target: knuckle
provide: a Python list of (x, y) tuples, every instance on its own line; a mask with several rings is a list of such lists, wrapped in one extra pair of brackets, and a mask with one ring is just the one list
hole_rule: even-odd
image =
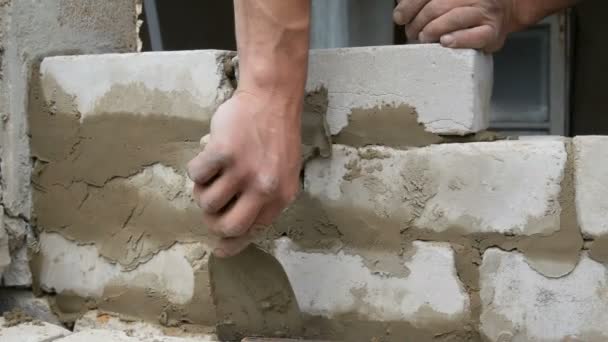
[(233, 224), (228, 224), (223, 227), (222, 231), (225, 236), (230, 237), (238, 237), (245, 234), (247, 232), (248, 228), (248, 227), (242, 224), (238, 223), (231, 223)]
[(202, 199), (199, 201), (199, 205), (204, 212), (209, 213), (216, 213), (220, 211), (221, 209), (217, 201), (213, 200), (208, 200)]
[(256, 190), (261, 194), (269, 197), (275, 195), (279, 187), (279, 182), (278, 177), (274, 176), (266, 175), (262, 175), (257, 177), (256, 182)]
[(232, 161), (233, 160), (232, 153), (231, 153), (224, 149), (220, 149), (222, 150), (218, 150), (212, 154), (210, 158), (210, 162), (214, 165), (221, 166), (225, 166), (229, 165)]

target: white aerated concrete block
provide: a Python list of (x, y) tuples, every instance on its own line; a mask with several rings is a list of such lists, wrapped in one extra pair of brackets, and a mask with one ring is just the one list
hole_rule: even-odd
[(344, 314), (357, 314), (373, 321), (407, 321), (417, 326), (426, 325), (429, 312), (437, 313), (451, 322), (458, 322), (469, 316), (469, 299), (458, 278), (454, 264), (454, 253), (447, 243), (414, 242), (414, 255), (403, 264), (410, 270), (409, 275), (403, 277), (382, 275), (372, 272), (365, 264), (361, 256), (346, 253), (342, 251), (335, 254), (299, 251), (295, 244), (285, 237), (276, 241), (275, 255), (283, 266), (294, 289), (300, 308), (306, 313), (334, 318)]
[[(178, 328), (174, 329), (179, 335), (179, 337), (168, 336), (165, 332), (168, 328), (158, 325), (141, 321), (124, 321), (117, 317), (95, 311), (89, 311), (75, 322), (74, 332), (82, 332), (94, 329), (101, 330), (108, 330), (128, 333), (129, 336), (138, 338), (142, 340), (154, 342), (167, 342), (171, 341), (180, 342), (214, 342), (219, 341), (214, 334), (187, 334)], [(215, 328), (208, 328), (210, 330)]]
[(215, 339), (200, 338), (176, 337), (162, 335), (162, 334), (150, 336), (141, 336), (138, 331), (124, 331), (112, 330), (92, 329), (79, 332), (76, 332), (64, 338), (62, 338), (54, 341), (59, 342), (139, 342), (215, 342), (220, 341)]
[[(332, 159), (311, 161), (306, 167), (304, 185), (306, 193), (322, 202), (325, 207), (349, 208), (353, 216), (373, 214), (379, 218), (408, 224), (412, 227), (439, 232), (454, 229), (468, 233), (498, 232), (519, 235), (548, 234), (560, 229), (560, 207), (558, 200), (567, 157), (564, 143), (560, 141), (501, 141), (488, 143), (446, 144), (404, 151), (382, 147), (354, 148), (334, 144)], [(348, 229), (363, 229), (366, 227), (348, 227)]]
[(41, 233), (40, 238), (40, 254), (41, 262), (39, 278), (40, 285), (45, 291), (60, 293), (68, 292), (81, 297), (100, 298), (108, 287), (140, 288), (161, 293), (173, 304), (185, 304), (191, 301), (194, 294), (195, 283), (194, 268), (189, 260), (194, 255), (199, 255), (206, 247), (200, 244), (177, 244), (166, 250), (159, 252), (147, 262), (132, 270), (127, 270), (118, 264), (112, 263), (99, 255), (97, 248), (93, 245), (82, 245), (68, 240), (56, 233)]
[(582, 136), (573, 138), (575, 154), (575, 174), (576, 196), (576, 205), (578, 220), (582, 232), (585, 236), (597, 238), (602, 235), (608, 235), (608, 222), (607, 218), (608, 208), (608, 137), (604, 136)]
[(49, 82), (74, 100), (78, 112), (82, 115), (81, 119), (89, 115), (114, 113), (159, 114), (196, 119), (203, 115), (210, 117), (218, 106), (232, 95), (233, 89), (228, 81), (224, 71), (224, 62), (230, 59), (233, 53), (225, 51), (207, 50), (199, 51), (161, 52), (129, 54), (113, 54), (47, 57), (41, 63), (41, 78), (45, 89)]
[(120, 331), (102, 330), (88, 330), (81, 332), (72, 334), (62, 339), (56, 340), (56, 342), (106, 342), (110, 341), (115, 342), (144, 342), (138, 338), (133, 337), (129, 336), (125, 333)]
[(311, 52), (310, 57), (307, 90), (314, 91), (323, 87), (327, 89), (329, 97), (328, 120), (331, 133), (337, 134), (348, 125), (350, 111), (354, 109), (369, 109), (387, 105), (396, 106), (406, 105), (415, 108), (418, 114), (418, 121), (425, 126), (427, 131), (439, 134), (452, 135), (463, 135), (480, 131), (488, 127), (489, 119), (489, 107), (493, 78), (492, 57), (473, 50), (458, 50), (444, 48), (436, 44), (425, 44), (421, 45), (410, 45), (317, 50)]
[(15, 326), (7, 327), (4, 318), (0, 318), (0, 341), (5, 342), (46, 342), (55, 341), (64, 336), (71, 334), (70, 331), (62, 327), (44, 322), (33, 322), (23, 323)]
[(510, 253), (495, 249), (485, 251), (480, 272), (481, 299), (482, 303), (481, 331), (491, 341), (511, 341), (515, 342), (534, 341), (580, 341), (593, 342), (608, 341), (608, 269), (603, 265), (592, 260), (584, 254), (579, 263), (572, 273), (557, 279), (546, 278), (532, 269), (520, 253)]

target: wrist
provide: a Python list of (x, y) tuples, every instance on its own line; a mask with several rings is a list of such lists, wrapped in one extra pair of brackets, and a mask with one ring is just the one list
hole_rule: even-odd
[(242, 61), (240, 71), (238, 86), (239, 89), (252, 93), (271, 94), (275, 96), (302, 99), (304, 94), (304, 89), (306, 80), (307, 64), (307, 51), (305, 56), (288, 56), (281, 57), (273, 56), (269, 58), (258, 58)]
[(283, 93), (266, 89), (254, 88), (250, 88), (244, 89), (239, 87), (233, 96), (234, 100), (246, 102), (252, 108), (258, 108), (251, 112), (256, 118), (262, 122), (268, 121), (272, 125), (282, 125), (284, 129), (291, 131), (300, 126), (301, 118), (303, 96), (288, 96)]

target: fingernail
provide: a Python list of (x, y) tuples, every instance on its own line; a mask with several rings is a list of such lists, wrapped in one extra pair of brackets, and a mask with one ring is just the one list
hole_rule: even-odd
[(450, 34), (446, 34), (448, 35), (445, 35), (440, 38), (440, 42), (443, 46), (448, 47), (450, 47), (454, 42), (454, 36)]

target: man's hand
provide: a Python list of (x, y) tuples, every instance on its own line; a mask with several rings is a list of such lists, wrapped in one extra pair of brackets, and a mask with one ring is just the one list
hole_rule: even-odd
[(408, 39), (428, 43), (440, 42), (443, 46), (453, 48), (470, 48), (479, 49), (489, 52), (495, 52), (502, 47), (508, 34), (522, 29), (535, 23), (551, 13), (574, 4), (577, 0), (400, 0), (393, 13), (394, 20), (397, 24), (406, 26), (406, 32)]
[(219, 107), (211, 120), (210, 137), (203, 151), (188, 164), (189, 175), (195, 184), (193, 194), (203, 211), (203, 220), (211, 232), (221, 240), (213, 252), (218, 256), (225, 257), (237, 254), (247, 246), (255, 233), (271, 223), (294, 198), (299, 188), (299, 177), (301, 160), (301, 115), (307, 69), (310, 20), (310, 0), (234, 0), (235, 20), (240, 73), (237, 90), (232, 98)]
[(203, 211), (203, 220), (213, 234), (220, 237), (220, 242), (213, 253), (221, 257), (230, 256), (236, 254), (246, 247), (257, 228), (268, 226), (295, 197), (299, 188), (300, 155), (299, 102), (288, 99), (272, 98), (263, 94), (251, 94), (244, 92), (237, 92), (232, 98), (221, 106), (212, 118), (209, 140), (203, 150), (188, 164), (188, 174), (195, 184), (193, 193), (195, 199)]

